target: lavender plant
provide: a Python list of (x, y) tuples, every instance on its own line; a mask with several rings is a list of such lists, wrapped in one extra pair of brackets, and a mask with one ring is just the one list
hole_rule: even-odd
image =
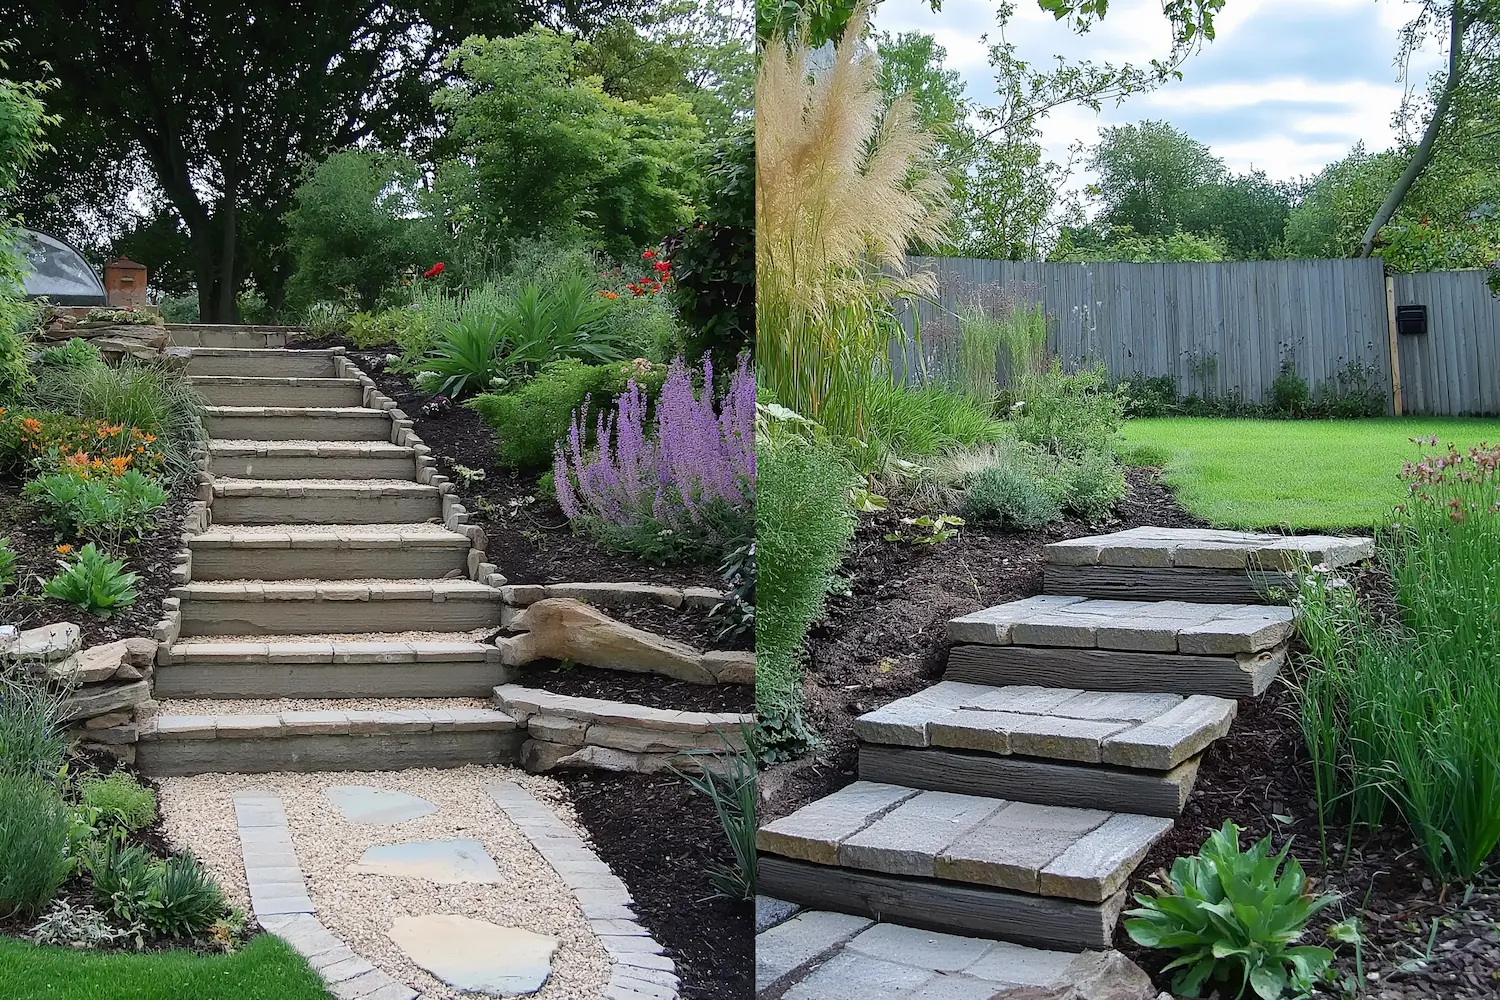
[(599, 415), (593, 451), (584, 448), (587, 404), (575, 410), (566, 442), (558, 444), (554, 457), (556, 490), (561, 508), (574, 523), (596, 532), (610, 544), (653, 559), (685, 558), (721, 551), (730, 543), (749, 534), (753, 517), (755, 462), (755, 387), (747, 355), (743, 355), (726, 391), (716, 403), (711, 359), (703, 359), (701, 395), (681, 357), (672, 363), (655, 408), (654, 420), (648, 420), (646, 396), (633, 380), (613, 411)]

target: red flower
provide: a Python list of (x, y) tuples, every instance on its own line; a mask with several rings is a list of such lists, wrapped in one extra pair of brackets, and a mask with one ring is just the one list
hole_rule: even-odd
[(642, 255), (642, 259), (649, 260), (653, 259), (655, 255), (654, 251), (650, 250), (645, 250)]
[(655, 262), (653, 265), (654, 270), (664, 274), (670, 269), (670, 262), (664, 260)]
[(443, 273), (445, 266), (443, 262), (439, 261), (423, 273), (423, 277), (428, 279), (436, 277)]

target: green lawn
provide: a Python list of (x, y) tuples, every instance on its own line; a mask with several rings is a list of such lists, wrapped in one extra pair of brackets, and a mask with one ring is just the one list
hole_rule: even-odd
[(1485, 441), (1500, 442), (1500, 419), (1398, 418), (1343, 421), (1285, 421), (1180, 417), (1130, 420), (1124, 427), (1122, 452), (1130, 459), (1135, 449), (1148, 448), (1169, 456), (1164, 475), (1187, 510), (1217, 525), (1240, 528), (1283, 527), (1294, 529), (1369, 528), (1402, 499), (1403, 487), (1398, 477), (1402, 463), (1420, 454), (1409, 438), (1435, 436), (1445, 445), (1451, 441), (1462, 448)]
[(263, 933), (235, 955), (202, 957), (184, 951), (149, 954), (78, 952), (62, 948), (42, 947), (7, 938), (0, 938), (0, 1000), (327, 1000), (328, 995), (319, 976), (279, 938)]

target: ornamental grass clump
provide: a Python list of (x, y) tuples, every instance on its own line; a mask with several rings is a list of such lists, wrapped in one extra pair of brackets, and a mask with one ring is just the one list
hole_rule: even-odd
[(632, 380), (613, 413), (600, 414), (595, 431), (596, 450), (585, 449), (586, 405), (575, 412), (567, 440), (558, 444), (554, 459), (555, 484), (560, 506), (572, 521), (598, 533), (608, 543), (649, 558), (670, 559), (717, 553), (750, 533), (754, 499), (755, 461), (755, 384), (744, 355), (722, 398), (715, 404), (711, 360), (704, 358), (701, 395), (681, 358), (673, 362), (655, 408), (654, 421), (648, 420), (645, 394)]

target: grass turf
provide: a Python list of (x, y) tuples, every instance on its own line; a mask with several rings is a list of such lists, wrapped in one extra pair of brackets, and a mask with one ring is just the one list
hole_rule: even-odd
[(1383, 518), (1405, 493), (1398, 475), (1403, 462), (1417, 458), (1421, 451), (1409, 438), (1437, 436), (1443, 449), (1450, 441), (1462, 448), (1485, 441), (1500, 442), (1500, 419), (1396, 418), (1341, 421), (1282, 421), (1183, 417), (1131, 420), (1123, 427), (1121, 451), (1129, 462), (1166, 459), (1165, 477), (1184, 509), (1218, 526), (1238, 528), (1284, 527), (1290, 529), (1367, 529)]
[(243, 1000), (328, 1000), (321, 978), (288, 945), (272, 935), (262, 933), (236, 954), (206, 957), (183, 951), (143, 954), (121, 952), (93, 953), (55, 947), (43, 947), (12, 939), (0, 938), (0, 1000)]

